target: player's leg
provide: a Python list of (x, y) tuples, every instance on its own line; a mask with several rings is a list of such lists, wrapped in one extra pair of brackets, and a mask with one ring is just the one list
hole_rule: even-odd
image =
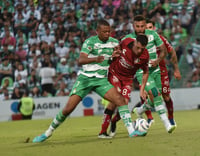
[(171, 91), (170, 90), (170, 84), (168, 74), (169, 73), (165, 72), (164, 73), (163, 72), (161, 76), (162, 86), (162, 95), (165, 102), (166, 107), (168, 112), (168, 118), (171, 124), (176, 126), (176, 124), (174, 120), (173, 111), (174, 113), (173, 106), (173, 102), (170, 96)]
[(139, 132), (134, 130), (132, 123), (131, 115), (128, 108), (128, 105), (126, 105), (125, 98), (109, 83), (106, 79), (103, 83), (103, 80), (101, 85), (99, 82), (99, 88), (98, 86), (95, 90), (98, 94), (102, 96), (109, 101), (114, 104), (118, 107), (118, 109), (120, 116), (122, 119), (128, 131), (129, 136), (131, 137), (139, 135), (145, 135), (146, 133)]
[[(163, 99), (160, 93), (162, 93), (162, 87), (161, 78), (161, 74), (158, 72), (156, 72), (151, 75), (153, 76), (155, 81), (154, 81), (156, 85), (158, 93), (158, 95), (156, 98), (154, 95), (154, 107), (156, 111), (159, 115), (161, 120), (163, 123), (165, 127), (169, 134), (170, 133), (175, 129), (175, 126), (172, 126), (169, 121), (167, 116), (166, 111), (167, 111), (166, 108), (163, 103)], [(155, 94), (154, 92), (153, 94)]]
[(131, 115), (128, 108), (128, 104), (127, 106), (124, 98), (121, 94), (117, 92), (115, 88), (111, 88), (105, 95), (104, 98), (105, 98), (110, 101), (114, 104), (118, 106), (118, 109), (120, 116), (124, 123), (130, 137), (138, 136), (138, 135), (142, 136), (147, 134), (144, 132), (135, 131), (133, 127), (132, 122)]
[[(134, 112), (138, 114), (137, 115), (138, 117), (142, 117), (143, 112), (145, 112), (146, 116), (147, 116), (147, 120), (150, 126), (154, 121), (153, 118), (151, 111), (151, 106), (149, 105), (144, 104), (144, 101), (141, 97), (141, 102), (140, 102), (142, 107), (140, 107), (133, 109), (133, 113)], [(148, 93), (151, 88), (150, 83), (153, 79), (152, 80), (151, 76), (149, 76), (147, 82), (146, 87), (145, 85), (145, 89), (147, 92)], [(142, 80), (142, 74), (137, 73), (137, 79), (141, 86)], [(137, 111), (137, 109), (141, 109), (139, 110)], [(142, 113), (138, 113), (136, 112), (140, 112)], [(152, 100), (153, 102), (153, 99)]]
[(170, 94), (162, 94), (163, 98), (165, 102), (168, 113), (168, 118), (171, 124), (172, 125), (176, 126), (176, 123), (174, 119), (174, 115), (172, 114), (174, 114), (173, 103), (172, 98), (171, 100)]
[[(108, 103), (104, 111), (103, 120), (101, 127), (101, 130), (98, 136), (100, 138), (110, 138), (108, 134), (107, 135), (107, 130), (109, 126), (113, 113), (116, 108), (116, 105), (111, 103), (111, 102), (108, 101), (104, 99), (104, 102), (107, 101)], [(121, 88), (121, 84), (119, 79), (111, 73), (108, 74), (108, 79), (111, 84), (117, 89), (117, 88)], [(104, 94), (103, 97), (105, 94), (104, 92)]]
[[(112, 119), (111, 121), (110, 130), (110, 134), (108, 134), (112, 137), (114, 137), (116, 134), (117, 123), (121, 118), (118, 110), (116, 110), (115, 114)], [(128, 106), (129, 99), (130, 98), (125, 98), (126, 103)]]
[[(121, 94), (125, 99), (126, 104), (127, 106), (130, 98), (130, 96), (132, 89), (132, 81), (120, 81), (121, 83), (120, 90), (119, 90)], [(111, 121), (110, 132), (110, 136), (113, 136), (111, 137), (115, 136), (116, 132), (117, 123), (121, 118), (119, 113), (117, 109), (115, 113), (115, 114)], [(117, 85), (118, 87), (116, 88), (119, 88), (119, 85)]]
[(112, 116), (113, 113), (116, 107), (117, 106), (113, 104), (109, 102), (109, 103), (104, 111), (103, 119), (101, 127), (101, 130), (98, 136), (100, 138), (110, 138), (108, 134), (107, 135), (107, 130), (109, 126)]
[(146, 104), (143, 105), (139, 108), (137, 108), (133, 111), (136, 112), (138, 113), (136, 114), (141, 114), (147, 110), (148, 110), (148, 105), (149, 105), (154, 107), (165, 127), (168, 132), (171, 133), (172, 129), (173, 130), (170, 123), (167, 117), (166, 110), (163, 104), (163, 100), (161, 95), (158, 89), (157, 88), (155, 81), (155, 80), (158, 81), (160, 80), (160, 82), (157, 82), (157, 85), (161, 87), (161, 79), (159, 79), (160, 74), (157, 74), (158, 78), (154, 80), (154, 79), (156, 76), (152, 74), (153, 75), (149, 75), (148, 81), (146, 86), (145, 89), (147, 91), (148, 91), (149, 98), (148, 99), (148, 104), (147, 106)]
[[(111, 123), (110, 135), (112, 138), (115, 134), (116, 128), (116, 122), (120, 120), (121, 118), (118, 111), (116, 112), (115, 109), (116, 111), (116, 105), (109, 103), (109, 104), (106, 108), (104, 112), (104, 115), (101, 132), (99, 133), (99, 137), (106, 137), (107, 135), (107, 129), (110, 123)], [(126, 99), (126, 104), (128, 104), (128, 101), (132, 87), (131, 88), (132, 82), (127, 81), (125, 84), (119, 79), (111, 73), (109, 73), (108, 78), (109, 82), (116, 88), (118, 92), (122, 94)], [(114, 117), (113, 117), (111, 122), (110, 122), (112, 115), (115, 110), (116, 114), (115, 115)]]
[[(47, 139), (51, 136), (53, 132), (58, 126), (64, 122), (68, 115), (72, 114), (71, 113), (76, 107), (85, 95), (86, 96), (91, 90), (91, 88), (87, 86), (91, 85), (90, 84), (85, 82), (90, 80), (80, 76), (77, 79), (77, 80), (74, 85), (70, 94), (70, 96), (67, 103), (63, 109), (59, 112), (53, 120), (48, 129), (41, 135), (34, 138), (33, 141), (34, 143), (41, 142), (45, 141)], [(88, 84), (86, 87), (85, 84)]]
[(53, 120), (48, 129), (40, 136), (35, 137), (33, 140), (33, 142), (42, 142), (44, 141), (51, 136), (53, 132), (58, 126), (64, 122), (66, 118), (76, 107), (81, 100), (82, 100), (80, 96), (76, 95), (71, 95), (73, 96), (70, 96), (68, 101), (64, 108), (59, 112)]
[(111, 122), (110, 127), (110, 131), (109, 135), (112, 137), (114, 137), (116, 134), (117, 123), (121, 118), (119, 113), (117, 109), (115, 113), (115, 114), (112, 119)]
[[(145, 111), (145, 113), (147, 117), (147, 121), (148, 123), (150, 127), (154, 121), (151, 110), (151, 105), (148, 109), (148, 110)], [(144, 100), (142, 98), (141, 100), (141, 104), (144, 104)]]
[(165, 106), (163, 104), (163, 100), (161, 95), (156, 87), (153, 87), (149, 92), (149, 96), (151, 97), (153, 97), (149, 99), (152, 99), (153, 98), (153, 103), (155, 110), (159, 116), (165, 127), (168, 133), (171, 133), (173, 131), (175, 127), (171, 126), (171, 125), (167, 117), (166, 110)]

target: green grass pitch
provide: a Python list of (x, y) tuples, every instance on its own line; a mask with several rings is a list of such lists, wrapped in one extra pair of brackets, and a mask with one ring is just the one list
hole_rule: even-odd
[[(76, 156), (146, 156), (200, 156), (200, 110), (192, 110), (190, 111), (176, 111), (175, 116), (178, 127), (172, 134), (168, 134), (165, 129), (157, 114), (153, 113), (155, 120), (155, 122), (149, 130), (147, 136), (141, 137), (129, 138), (122, 121), (118, 122), (117, 135), (112, 139), (106, 140), (97, 138), (98, 133), (99, 133), (102, 120), (102, 116), (79, 117), (73, 118), (69, 118), (56, 130), (51, 138), (42, 143), (32, 143), (33, 137), (43, 133), (48, 127), (52, 120), (53, 119), (45, 120), (37, 120), (0, 122), (0, 156)], [(30, 141), (26, 143), (28, 137)], [(135, 117), (133, 114), (133, 120)]]

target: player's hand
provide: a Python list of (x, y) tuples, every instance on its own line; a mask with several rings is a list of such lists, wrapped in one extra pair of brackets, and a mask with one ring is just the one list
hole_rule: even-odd
[(147, 104), (147, 99), (148, 93), (144, 90), (145, 91), (140, 91), (140, 97), (144, 102), (145, 103)]
[(96, 58), (95, 62), (100, 63), (104, 61), (104, 56), (100, 56), (96, 57)]
[(180, 80), (181, 79), (181, 75), (179, 70), (175, 70), (174, 73), (174, 75), (175, 79)]
[(121, 54), (121, 47), (119, 45), (115, 47), (114, 48), (113, 52), (112, 57), (119, 57)]

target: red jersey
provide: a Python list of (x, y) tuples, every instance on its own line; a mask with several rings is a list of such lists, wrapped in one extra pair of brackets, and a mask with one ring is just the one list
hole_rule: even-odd
[(110, 66), (109, 71), (110, 72), (120, 79), (122, 81), (133, 81), (133, 78), (137, 70), (140, 68), (144, 71), (148, 71), (148, 68), (149, 54), (146, 48), (141, 55), (142, 56), (137, 57), (127, 45), (134, 44), (135, 40), (136, 39), (126, 38), (120, 44), (122, 51), (121, 55), (112, 62)]

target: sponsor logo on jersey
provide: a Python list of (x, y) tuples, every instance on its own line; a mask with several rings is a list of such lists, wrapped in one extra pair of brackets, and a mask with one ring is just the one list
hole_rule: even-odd
[(121, 57), (121, 59), (119, 61), (120, 64), (124, 67), (128, 69), (132, 69), (132, 66), (128, 64), (124, 58), (125, 57)]
[(119, 82), (118, 78), (116, 76), (113, 76), (112, 80), (113, 78), (113, 82), (116, 82), (114, 83)]
[(149, 35), (147, 36), (148, 38), (148, 42), (150, 42), (154, 40), (154, 39), (153, 35)]
[(169, 81), (164, 81), (164, 83), (167, 87), (169, 85)]

